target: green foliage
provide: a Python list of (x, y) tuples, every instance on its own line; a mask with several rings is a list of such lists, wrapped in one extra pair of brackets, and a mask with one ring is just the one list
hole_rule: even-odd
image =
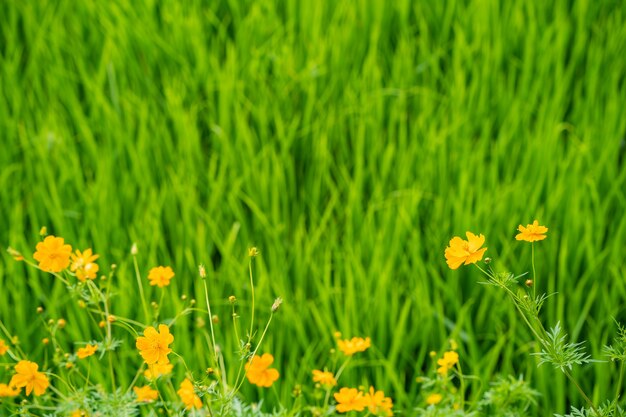
[(553, 328), (547, 332), (547, 338), (543, 339), (542, 344), (544, 348), (541, 352), (536, 354), (540, 358), (539, 365), (549, 363), (564, 372), (568, 369), (571, 370), (573, 365), (579, 365), (592, 362), (591, 358), (585, 351), (583, 346), (584, 342), (572, 343), (567, 343), (567, 336), (563, 331), (559, 321)]

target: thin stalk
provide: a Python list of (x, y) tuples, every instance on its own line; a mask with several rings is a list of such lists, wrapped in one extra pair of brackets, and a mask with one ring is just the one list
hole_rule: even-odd
[(620, 366), (619, 376), (615, 394), (615, 402), (617, 403), (618, 400), (620, 396), (621, 388), (623, 382), (624, 370), (624, 363), (625, 362), (621, 361)]
[[(250, 357), (253, 358), (256, 354), (261, 345), (264, 338), (266, 334), (271, 322), (273, 318), (273, 312), (272, 312), (265, 327), (263, 332), (262, 333), (258, 343), (255, 349)], [(244, 374), (238, 386), (237, 385), (231, 394), (231, 399), (235, 394), (240, 388), (247, 374), (247, 370), (245, 370)]]
[(149, 311), (147, 305), (146, 299), (144, 294), (143, 285), (142, 287), (141, 277), (136, 257), (137, 256), (133, 255), (133, 261), (137, 283), (144, 312), (147, 322), (150, 318)]
[(208, 288), (206, 282), (206, 278), (204, 278), (203, 281), (205, 296), (209, 318), (209, 322), (211, 334), (212, 348), (214, 355), (214, 366), (219, 370), (219, 363), (214, 332), (212, 316), (208, 294)]
[(533, 300), (537, 300), (537, 274), (535, 271), (535, 242), (530, 242), (530, 254), (531, 252), (530, 258), (533, 268)]
[(460, 383), (461, 402), (460, 406), (460, 410), (466, 410), (464, 409), (465, 401), (465, 383), (462, 370), (461, 365), (459, 361), (457, 361), (456, 365), (458, 369), (458, 375)]
[(254, 286), (252, 270), (252, 258), (250, 258), (249, 263), (249, 272), (250, 280), (251, 292), (252, 304), (251, 315), (250, 328), (248, 337), (248, 341), (249, 343), (252, 339), (254, 321), (255, 309), (255, 297)]
[(579, 392), (591, 408), (593, 411), (595, 415), (600, 416), (599, 412), (596, 408), (591, 400), (585, 393), (580, 386), (575, 380), (571, 374), (565, 369), (562, 369), (564, 374), (566, 375), (569, 380), (573, 383), (578, 390)]

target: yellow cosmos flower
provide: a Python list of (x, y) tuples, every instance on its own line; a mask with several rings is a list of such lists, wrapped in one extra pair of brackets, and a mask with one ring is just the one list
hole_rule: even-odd
[(18, 388), (25, 387), (26, 395), (30, 395), (33, 391), (36, 396), (42, 395), (49, 386), (49, 381), (47, 377), (44, 373), (38, 371), (38, 366), (36, 363), (24, 360), (21, 360), (16, 364), (15, 369), (16, 373), (12, 378), (9, 385)]
[(139, 350), (142, 357), (147, 364), (150, 365), (157, 363), (169, 363), (169, 360), (167, 356), (172, 350), (169, 348), (169, 344), (173, 343), (174, 337), (169, 331), (169, 326), (160, 323), (159, 328), (159, 332), (152, 326), (147, 327), (144, 332), (144, 336), (136, 338), (136, 346)]
[(352, 339), (340, 340), (337, 341), (338, 346), (341, 351), (347, 356), (351, 356), (358, 352), (362, 352), (368, 349), (371, 345), (371, 341), (369, 337), (366, 338), (354, 337)]
[(77, 352), (77, 356), (79, 359), (83, 359), (93, 355), (96, 351), (98, 347), (96, 346), (98, 345), (91, 345), (89, 344), (82, 348), (79, 348)]
[(9, 349), (9, 348), (6, 344), (4, 340), (0, 339), (0, 356), (4, 355)]
[(435, 393), (431, 393), (426, 399), (426, 404), (429, 405), (435, 405), (441, 402), (443, 398), (441, 394)]
[(149, 402), (157, 400), (158, 396), (158, 391), (153, 389), (149, 386), (145, 386), (141, 387), (133, 387), (134, 392), (137, 396), (137, 402)]
[(336, 386), (337, 382), (332, 372), (326, 371), (316, 370), (312, 370), (313, 377), (313, 381), (325, 386), (329, 387)]
[(185, 378), (183, 382), (180, 384), (180, 388), (177, 392), (181, 400), (188, 410), (194, 408), (198, 408), (198, 409), (202, 407), (202, 402), (198, 395), (195, 394), (194, 387), (192, 383), (189, 379)]
[(21, 391), (13, 386), (5, 384), (0, 384), (0, 398), (5, 397), (13, 397), (18, 396), (20, 392)]
[(63, 238), (50, 235), (36, 245), (36, 251), (32, 257), (39, 262), (39, 268), (44, 271), (49, 272), (60, 272), (68, 267), (70, 262), (70, 256), (72, 249), (70, 245), (64, 244), (64, 240)]
[(155, 363), (148, 366), (148, 370), (144, 371), (144, 375), (147, 379), (152, 380), (159, 378), (159, 377), (167, 375), (171, 373), (173, 368), (173, 364), (169, 363)]
[(482, 233), (478, 236), (468, 231), (466, 234), (468, 240), (464, 240), (458, 236), (454, 237), (450, 240), (449, 245), (445, 250), (445, 256), (448, 266), (452, 269), (457, 269), (463, 264), (467, 265), (481, 260), (487, 248), (480, 248), (484, 243), (485, 239)]
[(449, 351), (444, 353), (443, 357), (436, 362), (439, 366), (437, 372), (443, 376), (447, 375), (448, 370), (451, 369), (458, 363), (459, 357), (458, 353), (453, 351)]
[(94, 261), (99, 258), (99, 255), (92, 253), (92, 249), (89, 248), (82, 252), (76, 249), (75, 253), (70, 256), (71, 262), (70, 270), (75, 273), (77, 278), (83, 283), (87, 279), (92, 280), (96, 278), (99, 267)]
[(270, 387), (279, 377), (279, 372), (275, 369), (268, 367), (274, 362), (274, 358), (270, 353), (266, 353), (261, 356), (256, 355), (245, 365), (246, 375), (249, 382), (260, 387)]
[(334, 394), (334, 397), (337, 402), (336, 410), (341, 413), (352, 411), (363, 411), (367, 405), (367, 401), (363, 394), (355, 388), (341, 388), (339, 392)]
[(376, 415), (384, 415), (389, 416), (393, 415), (393, 410), (392, 412), (393, 404), (391, 397), (385, 397), (384, 391), (375, 391), (374, 387), (370, 387), (369, 392), (365, 394), (366, 404), (370, 412)]
[(533, 224), (529, 224), (525, 227), (521, 225), (518, 226), (518, 230), (520, 233), (516, 235), (516, 240), (521, 240), (529, 242), (539, 241), (544, 239), (547, 237), (545, 234), (548, 230), (548, 228), (544, 226), (539, 225), (538, 221), (534, 220)]
[(148, 278), (150, 281), (150, 286), (157, 286), (161, 288), (169, 285), (172, 278), (175, 275), (171, 267), (167, 266), (167, 267), (160, 266), (152, 268), (149, 272)]

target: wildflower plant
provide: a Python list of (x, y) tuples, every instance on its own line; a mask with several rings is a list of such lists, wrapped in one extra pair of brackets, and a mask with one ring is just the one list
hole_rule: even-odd
[[(0, 322), (0, 355), (11, 371), (9, 377), (0, 379), (0, 411), (7, 410), (12, 414), (27, 415), (49, 414), (66, 416), (117, 415), (133, 416), (146, 413), (152, 416), (156, 410), (167, 415), (230, 416), (244, 401), (241, 397), (241, 387), (246, 383), (269, 389), (279, 378), (280, 373), (272, 364), (275, 358), (269, 353), (260, 351), (274, 315), (280, 308), (283, 299), (278, 298), (267, 309), (269, 316), (260, 333), (255, 317), (253, 262), (259, 251), (255, 248), (249, 250), (249, 281), (251, 293), (250, 321), (244, 333), (241, 328), (239, 312), (234, 295), (227, 301), (232, 312), (233, 333), (241, 348), (233, 355), (226, 354), (220, 349), (213, 327), (216, 317), (212, 313), (205, 266), (198, 267), (199, 279), (203, 281), (205, 308), (196, 305), (196, 300), (183, 297), (184, 307), (173, 317), (160, 317), (165, 293), (176, 274), (172, 266), (158, 266), (151, 268), (146, 278), (142, 277), (137, 246), (133, 245), (131, 253), (143, 317), (124, 317), (113, 313), (115, 309), (113, 279), (117, 269), (112, 265), (109, 275), (100, 275), (99, 255), (90, 248), (75, 251), (62, 237), (46, 236), (47, 230), (42, 228), (42, 241), (37, 244), (32, 259), (10, 247), (9, 254), (16, 260), (50, 274), (63, 283), (73, 300), (71, 304), (89, 316), (97, 332), (92, 335), (89, 328), (82, 329), (88, 340), (68, 340), (64, 328), (69, 325), (67, 320), (49, 316), (45, 305), (37, 308), (37, 313), (48, 336), (42, 339), (45, 355), (35, 358), (33, 354), (23, 349), (4, 323)], [(176, 328), (179, 318), (192, 313), (208, 316), (210, 335), (207, 339), (206, 353), (211, 366), (208, 370), (200, 369), (194, 360), (182, 357), (176, 350)], [(130, 361), (136, 373), (130, 384), (121, 385), (116, 378), (116, 364), (120, 361)], [(92, 380), (92, 368), (109, 373), (109, 385), (105, 386)], [(160, 302), (148, 302), (145, 291), (147, 285), (156, 287), (161, 296)], [(227, 365), (237, 369), (235, 380), (228, 380)], [(181, 380), (175, 377), (182, 372), (186, 375)], [(127, 355), (128, 350), (135, 350), (135, 354)], [(135, 342), (129, 345), (128, 338)]]
[[(540, 350), (532, 355), (538, 357), (538, 365), (549, 364), (564, 374), (577, 390), (586, 403), (582, 409), (572, 408), (572, 413), (565, 416), (607, 416), (622, 415), (619, 405), (626, 353), (626, 330), (618, 323), (618, 335), (613, 345), (605, 346), (605, 353), (611, 360), (620, 362), (619, 381), (614, 398), (601, 406), (596, 405), (573, 376), (572, 369), (576, 366), (597, 362), (586, 351), (584, 342), (571, 342), (559, 321), (551, 328), (545, 328), (540, 316), (543, 305), (548, 299), (548, 295), (537, 291), (538, 283), (535, 262), (535, 244), (547, 238), (548, 229), (535, 220), (531, 224), (519, 225), (515, 240), (531, 243), (531, 264), (532, 276), (528, 278), (526, 273), (517, 275), (510, 272), (494, 271), (492, 258), (486, 258), (483, 266), (479, 263), (482, 259), (486, 249), (479, 249), (485, 241), (481, 234), (478, 239), (472, 232), (467, 232), (468, 241), (454, 237), (445, 251), (446, 262), (451, 269), (456, 269), (462, 265), (473, 264), (487, 279), (481, 283), (495, 287), (504, 292), (515, 308), (537, 342)], [(526, 401), (534, 402), (529, 391), (514, 380), (501, 380), (486, 393), (482, 405), (490, 403), (496, 407), (498, 402), (494, 401), (503, 384)]]

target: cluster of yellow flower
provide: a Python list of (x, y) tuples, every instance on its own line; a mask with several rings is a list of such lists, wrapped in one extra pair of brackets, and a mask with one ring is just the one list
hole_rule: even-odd
[[(448, 266), (452, 269), (456, 269), (463, 265), (474, 264), (482, 259), (484, 254), (488, 248), (481, 248), (485, 241), (485, 237), (481, 234), (477, 236), (471, 232), (466, 232), (467, 241), (460, 237), (456, 236), (451, 239), (448, 246), (445, 250), (445, 256)], [(527, 224), (527, 226), (519, 225), (518, 230), (520, 233), (516, 235), (516, 240), (520, 240), (530, 242), (540, 241), (546, 238), (547, 227), (539, 225), (538, 221), (534, 220), (533, 224)]]
[[(88, 304), (94, 306), (99, 328), (106, 327), (108, 336), (103, 342), (94, 341), (80, 344), (74, 355), (65, 353), (61, 362), (56, 362), (68, 369), (72, 368), (76, 359), (82, 360), (101, 352), (101, 357), (107, 354), (111, 339), (111, 324), (119, 321), (130, 328), (138, 323), (109, 313), (108, 301), (98, 284), (90, 282), (96, 279), (100, 269), (96, 261), (100, 258), (91, 248), (73, 251), (71, 246), (62, 237), (46, 236), (42, 231), (43, 240), (37, 244), (33, 257), (38, 263), (26, 262), (44, 271), (54, 274), (71, 288), (85, 288), (98, 296), (93, 299), (78, 299), (78, 306), (86, 309)], [(172, 373), (174, 366), (169, 357), (175, 339), (169, 325), (161, 323), (154, 326), (148, 326), (135, 338), (135, 346), (146, 367), (143, 375), (151, 383), (143, 385), (136, 383), (136, 378), (132, 385), (138, 403), (150, 403), (162, 398), (155, 380)], [(39, 371), (39, 364), (23, 359), (22, 351), (13, 352), (4, 340), (0, 339), (0, 356), (9, 352), (18, 363), (14, 366), (15, 373), (8, 384), (0, 384), (0, 397), (15, 397), (25, 388), (25, 394), (43, 395), (50, 386), (48, 375), (54, 374)], [(351, 411), (366, 411), (371, 414), (389, 416), (393, 414), (393, 402), (383, 391), (374, 389), (341, 387), (333, 396), (336, 402), (335, 410), (341, 413)], [(312, 371), (313, 382), (326, 390), (326, 406), (330, 407), (328, 400), (341, 374), (352, 357), (372, 347), (370, 338), (353, 337), (342, 341), (341, 334), (336, 332), (337, 350), (341, 352), (345, 360), (341, 367), (334, 371), (316, 369)], [(258, 345), (250, 350), (245, 351), (247, 359), (243, 367), (245, 379), (251, 384), (264, 388), (271, 387), (280, 377), (279, 371), (272, 367), (275, 358), (269, 353), (257, 354)], [(184, 377), (176, 392), (186, 409), (201, 409), (204, 405), (202, 399), (203, 386), (189, 377)], [(158, 266), (151, 269), (147, 276), (150, 286), (167, 287), (175, 275), (170, 266)], [(56, 344), (55, 331), (66, 327), (65, 319), (48, 320), (51, 336), (42, 340), (44, 344)], [(25, 261), (24, 256), (10, 248), (9, 253), (17, 260)], [(278, 310), (282, 301), (279, 297), (271, 307), (272, 314)], [(80, 409), (73, 412), (73, 416), (87, 416), (85, 411)], [(258, 249), (252, 248), (249, 253), (251, 258), (258, 256)], [(199, 270), (201, 278), (206, 279), (206, 270), (201, 266)], [(137, 272), (140, 295), (144, 303), (141, 281)], [(76, 287), (69, 281), (70, 277), (76, 277), (79, 283)], [(232, 295), (228, 302), (234, 307), (236, 300)], [(137, 253), (136, 246), (130, 251), (134, 257)], [(40, 307), (36, 310), (41, 314), (46, 310)], [(207, 299), (208, 314), (211, 314)], [(235, 390), (240, 386), (236, 381)], [(251, 348), (248, 342), (246, 349)]]
[[(389, 416), (393, 415), (393, 403), (391, 398), (385, 396), (383, 391), (370, 387), (369, 390), (345, 387), (343, 387), (333, 394), (336, 404), (335, 408), (337, 412), (343, 413), (351, 411), (366, 411), (370, 414), (382, 416)], [(338, 348), (346, 358), (344, 363), (336, 372), (332, 372), (326, 369), (322, 370), (317, 369), (312, 371), (312, 377), (313, 381), (325, 389), (327, 394), (324, 406), (328, 406), (327, 400), (332, 389), (338, 384), (338, 380), (349, 361), (355, 354), (366, 351), (371, 345), (371, 338), (354, 337), (350, 339), (341, 340), (341, 333), (335, 331), (335, 336)]]
[(334, 394), (337, 403), (336, 410), (341, 413), (352, 411), (362, 411), (366, 410), (375, 415), (381, 415), (390, 416), (394, 414), (392, 410), (393, 404), (391, 398), (385, 396), (384, 391), (376, 391), (374, 387), (370, 387), (368, 392), (358, 390), (355, 388), (341, 388), (339, 392)]

